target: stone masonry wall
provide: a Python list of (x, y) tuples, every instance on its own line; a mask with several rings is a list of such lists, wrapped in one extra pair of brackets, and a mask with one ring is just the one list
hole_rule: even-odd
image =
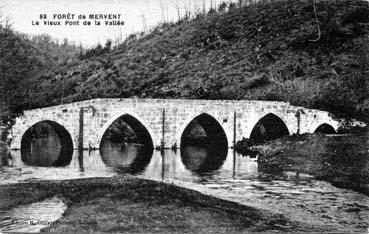
[(244, 100), (240, 101), (224, 100), (196, 100), (174, 99), (94, 99), (85, 101), (50, 107), (25, 111), (23, 116), (17, 118), (10, 135), (12, 149), (20, 149), (22, 137), (26, 130), (38, 122), (46, 120), (53, 121), (61, 125), (70, 133), (75, 148), (78, 147), (80, 132), (80, 111), (83, 110), (83, 148), (99, 148), (100, 142), (105, 131), (116, 119), (125, 114), (131, 115), (143, 124), (151, 135), (154, 146), (160, 146), (163, 140), (165, 147), (169, 148), (176, 144), (179, 148), (182, 134), (187, 125), (198, 115), (205, 113), (215, 118), (225, 131), (228, 141), (228, 146), (232, 147), (234, 143), (245, 137), (249, 137), (253, 128), (260, 119), (270, 113), (279, 117), (286, 125), (290, 134), (297, 133), (298, 123), (297, 112), (301, 112), (300, 123), (300, 133), (312, 133), (320, 124), (327, 123), (337, 130), (339, 122), (331, 118), (328, 112), (292, 106), (288, 103), (279, 102)]

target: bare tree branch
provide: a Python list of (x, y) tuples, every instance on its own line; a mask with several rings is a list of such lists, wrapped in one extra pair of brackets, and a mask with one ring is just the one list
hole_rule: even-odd
[(313, 4), (315, 17), (318, 30), (318, 38), (313, 40), (308, 40), (311, 42), (316, 42), (320, 40), (321, 36), (321, 34), (319, 22), (317, 15), (316, 6), (316, 0), (313, 0)]

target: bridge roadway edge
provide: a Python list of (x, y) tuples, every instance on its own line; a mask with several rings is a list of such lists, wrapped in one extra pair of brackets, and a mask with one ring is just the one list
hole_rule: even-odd
[[(187, 125), (197, 116), (204, 114), (209, 115), (215, 119), (223, 129), (227, 138), (229, 148), (244, 137), (249, 138), (253, 128), (259, 120), (268, 114), (272, 114), (280, 118), (286, 125), (290, 134), (301, 133), (313, 133), (317, 127), (324, 123), (331, 125), (336, 130), (340, 125), (340, 121), (334, 119), (328, 112), (314, 109), (309, 109), (297, 106), (293, 106), (286, 102), (250, 100), (210, 100), (188, 99), (150, 99), (128, 98), (99, 98), (24, 111), (23, 115), (17, 118), (9, 135), (10, 149), (20, 149), (22, 136), (30, 127), (39, 122), (47, 120), (55, 122), (61, 125), (70, 133), (75, 150), (80, 144), (86, 149), (98, 149), (102, 136), (111, 123), (122, 115), (130, 115), (139, 121), (148, 131), (153, 141), (154, 146), (168, 148), (179, 147), (182, 134)], [(79, 142), (81, 129), (83, 142)], [(80, 126), (80, 116), (83, 116), (82, 126)], [(82, 110), (84, 115), (79, 115)]]

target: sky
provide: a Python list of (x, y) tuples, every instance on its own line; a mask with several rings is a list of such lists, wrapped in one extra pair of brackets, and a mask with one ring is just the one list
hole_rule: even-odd
[[(211, 5), (218, 5), (223, 0), (0, 0), (0, 14), (4, 17), (8, 17), (13, 28), (17, 31), (32, 35), (42, 34), (46, 33), (61, 41), (65, 38), (78, 44), (80, 43), (86, 47), (91, 47), (99, 43), (104, 44), (107, 39), (111, 39), (124, 38), (130, 34), (143, 31), (153, 27), (164, 21), (176, 21), (178, 18), (178, 9), (181, 16), (188, 9), (194, 12), (199, 9), (202, 9), (205, 3), (205, 8), (209, 9)], [(53, 14), (69, 14), (75, 14), (75, 18), (81, 14), (89, 15), (90, 14), (121, 14), (121, 18), (124, 22), (124, 26), (95, 26), (92, 20), (93, 25), (89, 26), (67, 26), (63, 24), (65, 20), (61, 20), (62, 26), (52, 26), (43, 24), (44, 19), (40, 19), (40, 15), (47, 15), (47, 20), (53, 21)], [(40, 25), (32, 25), (39, 21)], [(225, 0), (228, 2), (237, 0)], [(84, 20), (80, 20), (81, 25)], [(104, 23), (104, 19), (100, 22)]]

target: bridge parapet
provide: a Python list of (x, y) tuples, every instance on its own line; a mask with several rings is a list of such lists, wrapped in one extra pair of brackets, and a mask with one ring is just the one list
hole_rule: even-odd
[(75, 149), (82, 138), (84, 148), (99, 148), (102, 137), (107, 128), (117, 119), (121, 116), (128, 115), (138, 120), (150, 133), (154, 146), (164, 145), (165, 147), (180, 146), (181, 137), (185, 128), (193, 119), (202, 114), (206, 114), (214, 118), (224, 130), (230, 147), (244, 137), (249, 138), (254, 127), (260, 119), (269, 114), (273, 114), (284, 122), (290, 134), (297, 133), (312, 133), (320, 125), (324, 123), (331, 125), (336, 130), (339, 126), (339, 122), (333, 119), (328, 112), (293, 106), (285, 102), (246, 100), (201, 100), (179, 99), (141, 99), (131, 98), (127, 99), (117, 98), (101, 98), (25, 111), (23, 116), (17, 118), (10, 135), (12, 149), (20, 149), (22, 136), (33, 125), (42, 121), (53, 121), (64, 127), (70, 133)]

